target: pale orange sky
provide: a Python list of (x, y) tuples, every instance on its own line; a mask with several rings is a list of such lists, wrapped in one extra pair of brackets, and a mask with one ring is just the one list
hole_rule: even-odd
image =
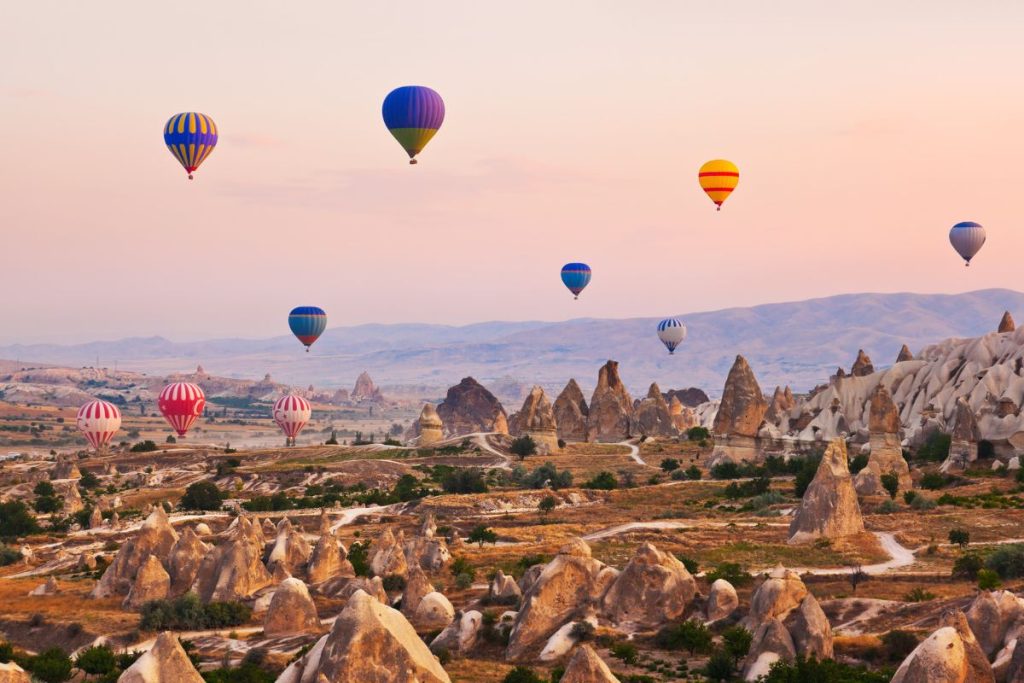
[[(0, 299), (0, 342), (73, 341), (160, 334), (175, 339), (286, 334), (287, 310), (302, 303), (325, 307), (331, 325), (659, 315), (860, 291), (954, 292), (991, 287), (1020, 288), (1024, 92), (1022, 88), (1024, 3), (1016, 2), (676, 2), (186, 3), (36, 1), (6, 4), (0, 19), (1, 268), (9, 295)], [(391, 87), (427, 84), (442, 94), (448, 111), (443, 128), (412, 168), (380, 120), (380, 102)], [(160, 128), (171, 114), (187, 109), (209, 113), (220, 126), (220, 143), (191, 183), (164, 147)], [(740, 187), (718, 214), (696, 184), (699, 164), (717, 156), (734, 160), (741, 169)], [(958, 220), (979, 220), (988, 230), (988, 244), (967, 270), (948, 246), (947, 229)], [(592, 264), (595, 280), (576, 302), (557, 279), (562, 263), (579, 260)]]

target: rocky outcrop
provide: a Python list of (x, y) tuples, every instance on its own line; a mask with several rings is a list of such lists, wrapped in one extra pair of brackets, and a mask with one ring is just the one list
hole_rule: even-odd
[(789, 613), (783, 622), (791, 636), (797, 653), (801, 656), (807, 658), (812, 656), (820, 660), (833, 658), (834, 651), (833, 644), (833, 636), (829, 622), (818, 602), (812, 594), (808, 593), (801, 602), (798, 608)]
[(1003, 333), (1014, 332), (1016, 328), (1014, 319), (1013, 318), (1009, 311), (1005, 311), (998, 325), (997, 332), (1001, 334)]
[(300, 531), (294, 528), (289, 519), (285, 517), (277, 524), (275, 541), (267, 557), (267, 565), (269, 570), (274, 571), (276, 565), (281, 564), (289, 573), (293, 575), (304, 569), (311, 555), (311, 549), (308, 543)]
[(776, 386), (774, 393), (764, 418), (767, 422), (781, 426), (784, 430), (788, 428), (788, 423), (789, 413), (795, 405), (795, 399), (788, 385), (784, 390), (781, 386)]
[(59, 584), (54, 576), (50, 576), (44, 583), (39, 585), (29, 592), (29, 596), (37, 597), (42, 596), (50, 596), (58, 594), (60, 591)]
[(0, 683), (31, 683), (32, 679), (28, 673), (14, 662), (8, 662), (6, 663), (0, 663)]
[(708, 403), (711, 399), (702, 389), (694, 387), (689, 387), (682, 389), (669, 389), (664, 396), (665, 399), (670, 405), (673, 398), (677, 399), (685, 406), (689, 408), (695, 408), (700, 405)]
[(978, 456), (978, 442), (980, 438), (980, 432), (975, 414), (967, 400), (962, 397), (957, 400), (949, 454), (946, 461), (941, 468), (944, 472), (953, 469), (965, 469), (968, 464), (977, 460)]
[(417, 608), (424, 597), (435, 590), (433, 585), (426, 574), (418, 565), (412, 565), (409, 569), (402, 595), (401, 608), (402, 613), (408, 618), (412, 618), (416, 613)]
[(826, 450), (815, 476), (805, 492), (799, 508), (789, 527), (790, 543), (808, 542), (820, 537), (834, 539), (863, 533), (864, 527), (856, 492), (849, 469), (845, 440), (838, 438), (831, 442)]
[(669, 621), (680, 619), (686, 612), (696, 593), (696, 583), (681, 561), (671, 554), (662, 552), (649, 543), (643, 543), (624, 569), (619, 573), (603, 598), (603, 614), (615, 624), (646, 629), (654, 629)]
[(191, 528), (186, 528), (181, 534), (167, 557), (167, 570), (171, 581), (170, 594), (179, 595), (187, 591), (194, 583), (203, 559), (210, 549)]
[(246, 599), (261, 589), (272, 584), (273, 579), (261, 560), (263, 552), (264, 538), (260, 527), (254, 524), (245, 516), (239, 516), (227, 539), (208, 553), (203, 560), (192, 588), (204, 601), (229, 601)]
[(939, 628), (917, 646), (903, 662), (892, 679), (892, 683), (994, 683), (995, 679), (991, 667), (969, 627), (963, 613), (958, 610), (952, 610), (943, 614)]
[(58, 483), (55, 487), (57, 495), (62, 503), (62, 511), (64, 515), (70, 516), (84, 509), (84, 502), (78, 487), (77, 481), (72, 480), (66, 482)]
[(776, 618), (769, 618), (758, 626), (754, 631), (743, 671), (743, 677), (745, 681), (754, 681), (768, 673), (772, 665), (778, 661), (792, 661), (796, 656), (796, 649), (790, 634), (781, 621)]
[(103, 598), (119, 595), (127, 595), (141, 566), (150, 555), (165, 558), (178, 540), (178, 535), (172, 527), (162, 507), (157, 507), (146, 519), (136, 536), (128, 540), (122, 545), (114, 559), (92, 591), (90, 597)]
[(67, 456), (62, 455), (57, 457), (56, 463), (51, 472), (50, 477), (53, 480), (77, 479), (81, 479), (82, 475), (77, 465), (72, 459)]
[(343, 588), (334, 596), (340, 599), (348, 599), (356, 593), (362, 591), (378, 600), (381, 604), (390, 605), (389, 597), (383, 587), (383, 582), (380, 576), (376, 576), (372, 578), (357, 576), (356, 578), (346, 581)]
[(559, 683), (619, 683), (619, 679), (613, 675), (610, 669), (591, 647), (585, 643), (578, 646), (561, 678)]
[(980, 646), (990, 659), (1006, 645), (1009, 635), (1014, 641), (1024, 623), (1024, 599), (1018, 597), (1010, 591), (1001, 590), (999, 591), (980, 591), (970, 605), (965, 614), (968, 623)]
[(404, 553), (407, 567), (415, 564), (429, 572), (436, 572), (442, 569), (450, 563), (452, 558), (445, 540), (439, 537), (419, 535), (404, 542)]
[(153, 646), (120, 675), (117, 683), (204, 683), (203, 679), (192, 663), (175, 635), (164, 631), (157, 637)]
[(509, 433), (514, 436), (530, 436), (537, 445), (539, 454), (549, 454), (559, 451), (557, 423), (552, 406), (541, 386), (534, 386), (528, 394), (520, 411), (512, 415), (509, 421)]
[(422, 408), (418, 421), (418, 437), (417, 445), (422, 446), (429, 446), (435, 444), (444, 440), (444, 425), (434, 405), (427, 403)]
[(760, 387), (752, 370), (744, 357), (738, 354), (727, 377), (719, 407), (714, 420), (712, 430), (715, 435), (729, 436), (756, 437), (768, 407)]
[(134, 610), (141, 608), (145, 603), (150, 601), (166, 599), (170, 592), (171, 578), (156, 555), (151, 555), (146, 558), (138, 572), (128, 595), (123, 603), (126, 608)]
[(374, 544), (374, 553), (371, 560), (371, 569), (374, 575), (381, 577), (394, 575), (404, 577), (407, 572), (407, 566), (406, 557), (402, 545), (404, 541), (404, 536), (400, 531), (397, 539), (389, 528), (385, 528)]
[(273, 638), (304, 633), (315, 633), (321, 631), (321, 625), (315, 605), (304, 582), (296, 578), (288, 578), (277, 587), (270, 602), (264, 621), (264, 632), (267, 637)]
[(334, 533), (328, 529), (322, 533), (312, 552), (307, 569), (307, 576), (310, 584), (317, 584), (336, 577), (351, 577), (355, 576), (354, 568), (348, 560), (344, 550)]
[(599, 441), (621, 441), (630, 437), (633, 418), (633, 401), (619, 376), (617, 362), (610, 360), (599, 371), (598, 382), (590, 401), (587, 429), (587, 440), (592, 442)]
[(379, 401), (382, 397), (379, 388), (375, 385), (368, 373), (364, 370), (357, 378), (353, 389), (350, 395), (350, 399), (354, 401)]
[(913, 355), (909, 348), (906, 344), (903, 344), (900, 350), (896, 359), (896, 363), (902, 363), (900, 362), (910, 361), (914, 359)]
[(588, 406), (583, 394), (575, 379), (571, 379), (553, 403), (553, 413), (558, 432), (558, 437), (568, 442), (581, 442), (587, 439), (587, 423), (589, 412)]
[(513, 577), (505, 575), (503, 571), (499, 568), (489, 586), (488, 597), (493, 604), (512, 605), (517, 604), (522, 595), (520, 588)]
[(899, 479), (899, 491), (908, 491), (914, 488), (908, 465), (902, 454), (899, 414), (889, 392), (880, 382), (872, 393), (869, 408), (869, 441), (871, 451), (867, 466), (858, 473), (855, 480), (855, 487), (858, 494), (866, 496), (887, 494), (880, 478), (887, 473), (896, 474)]
[(696, 411), (682, 403), (677, 396), (673, 396), (668, 404), (672, 424), (678, 432), (682, 433), (692, 428), (700, 425), (700, 421)]
[(419, 602), (410, 621), (418, 631), (427, 632), (436, 632), (445, 628), (455, 620), (455, 611), (450, 601), (441, 592), (433, 591), (424, 596)]
[(851, 370), (851, 376), (856, 377), (862, 377), (874, 373), (874, 367), (870, 359), (862, 349), (859, 349), (857, 356)]
[(727, 618), (733, 614), (739, 606), (739, 599), (735, 589), (726, 579), (717, 579), (710, 585), (706, 606), (706, 621), (712, 622)]
[(436, 653), (444, 651), (454, 654), (464, 654), (470, 652), (477, 643), (484, 616), (478, 611), (470, 610), (461, 614), (430, 643), (431, 650)]
[(494, 432), (508, 434), (507, 416), (503, 407), (495, 396), (471, 377), (465, 377), (459, 384), (449, 388), (445, 399), (437, 408), (437, 412), (443, 423), (446, 434), (450, 436), (456, 436), (480, 432)]
[(652, 383), (646, 397), (640, 401), (635, 411), (635, 422), (637, 429), (642, 436), (649, 437), (676, 437), (679, 433), (669, 407), (664, 398), (660, 389), (656, 383)]
[(749, 612), (741, 624), (751, 632), (761, 623), (771, 618), (785, 618), (790, 612), (798, 607), (809, 593), (799, 574), (779, 565), (770, 572), (765, 580), (752, 594)]
[(103, 526), (103, 521), (102, 514), (99, 507), (93, 507), (90, 513), (89, 520), (89, 529), (96, 529)]
[(450, 678), (411, 625), (400, 612), (383, 605), (362, 591), (356, 591), (336, 620), (329, 634), (320, 639), (310, 652), (287, 668), (278, 679), (276, 683), (318, 683), (322, 681), (360, 681), (364, 683), (450, 683)]
[(521, 607), (512, 626), (506, 656), (510, 660), (520, 659), (539, 646), (560, 627), (601, 597), (610, 581), (614, 579), (614, 573), (606, 571), (606, 566), (592, 557), (590, 548), (582, 539), (576, 538), (561, 548), (555, 558), (546, 565), (523, 596)]

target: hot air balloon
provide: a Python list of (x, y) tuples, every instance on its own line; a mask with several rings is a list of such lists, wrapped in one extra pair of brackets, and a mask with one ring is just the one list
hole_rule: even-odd
[(739, 178), (738, 168), (731, 162), (726, 160), (712, 160), (707, 162), (700, 168), (698, 176), (701, 187), (716, 205), (719, 212), (723, 202), (727, 199), (738, 184)]
[(172, 154), (188, 173), (188, 178), (193, 180), (193, 173), (212, 152), (218, 142), (218, 132), (216, 124), (209, 116), (195, 112), (186, 112), (173, 115), (164, 127), (165, 143)]
[(311, 407), (308, 401), (301, 397), (293, 394), (289, 394), (283, 397), (276, 402), (273, 409), (273, 419), (285, 434), (289, 444), (294, 445), (296, 437), (309, 421), (311, 416)]
[(590, 282), (592, 275), (592, 270), (587, 264), (581, 263), (567, 263), (561, 270), (561, 279), (565, 286), (574, 294), (574, 298), (577, 300), (579, 295)]
[(687, 333), (686, 327), (677, 319), (671, 318), (662, 320), (657, 327), (658, 337), (668, 350), (670, 354), (674, 354), (674, 350), (680, 345), (685, 338)]
[(294, 308), (289, 314), (288, 323), (293, 334), (305, 345), (307, 353), (310, 347), (325, 330), (327, 322), (326, 314), (323, 309), (313, 306), (302, 306)]
[(195, 384), (186, 382), (175, 382), (167, 385), (161, 392), (158, 399), (158, 406), (164, 417), (180, 437), (184, 437), (194, 422), (203, 412), (205, 405), (205, 395), (201, 388)]
[(949, 240), (953, 247), (965, 261), (965, 266), (969, 266), (972, 258), (980, 251), (986, 240), (986, 232), (983, 226), (976, 222), (967, 221), (958, 223), (951, 228), (949, 235)]
[(409, 164), (417, 164), (416, 157), (438, 131), (443, 122), (445, 114), (444, 102), (439, 94), (430, 88), (422, 86), (402, 86), (391, 91), (383, 102), (382, 113), (385, 124), (391, 133), (411, 158)]
[(83, 405), (79, 410), (77, 416), (77, 425), (94, 449), (99, 450), (106, 446), (121, 426), (121, 414), (119, 409), (111, 403), (101, 400), (93, 400)]

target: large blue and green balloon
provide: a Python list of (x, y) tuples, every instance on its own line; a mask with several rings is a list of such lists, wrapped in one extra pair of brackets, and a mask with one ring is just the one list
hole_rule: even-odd
[(325, 310), (315, 306), (301, 306), (293, 309), (288, 316), (288, 323), (292, 332), (306, 348), (307, 352), (312, 344), (316, 341), (326, 328), (327, 320)]
[(592, 273), (591, 267), (584, 263), (567, 263), (561, 270), (561, 278), (564, 285), (574, 294), (574, 298), (578, 299), (578, 296), (589, 283), (591, 279)]
[(416, 157), (439, 130), (444, 120), (445, 108), (442, 98), (436, 91), (424, 86), (402, 86), (391, 91), (385, 98), (382, 108), (382, 115), (387, 128), (407, 153), (411, 164), (417, 164)]

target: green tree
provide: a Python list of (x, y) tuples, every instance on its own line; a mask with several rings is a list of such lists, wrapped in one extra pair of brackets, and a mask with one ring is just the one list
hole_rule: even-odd
[(745, 628), (737, 625), (729, 627), (722, 632), (723, 647), (729, 654), (732, 658), (735, 666), (748, 654), (752, 639), (752, 633)]
[(547, 515), (557, 507), (557, 501), (553, 496), (549, 495), (541, 499), (538, 505), (538, 509), (542, 517), (547, 517)]
[(81, 651), (75, 659), (75, 666), (90, 675), (101, 675), (113, 672), (117, 667), (117, 659), (113, 651), (107, 645), (98, 645), (89, 647)]
[(51, 497), (56, 495), (56, 492), (51, 482), (47, 481), (39, 481), (33, 489), (33, 493), (38, 496), (44, 496)]
[(515, 455), (522, 461), (525, 457), (535, 455), (537, 451), (537, 446), (534, 440), (528, 435), (524, 435), (513, 440), (510, 446), (510, 452)]
[(492, 530), (482, 524), (473, 528), (467, 538), (471, 542), (478, 543), (479, 547), (483, 547), (484, 543), (488, 543), (495, 544), (497, 541), (497, 534)]
[(711, 649), (712, 635), (708, 627), (698, 620), (688, 620), (668, 626), (660, 630), (657, 636), (657, 644), (661, 647), (671, 650), (686, 649), (691, 655), (707, 653)]
[(447, 493), (465, 494), (474, 493), (486, 493), (488, 488), (482, 468), (471, 467), (473, 468), (460, 468), (445, 475), (441, 482), (443, 490)]
[(45, 683), (61, 683), (69, 679), (72, 671), (72, 663), (69, 657), (61, 648), (50, 648), (31, 658), (28, 663), (28, 668), (35, 677)]
[(54, 513), (60, 510), (62, 506), (62, 504), (60, 500), (54, 496), (41, 496), (34, 501), (33, 506), (36, 511), (40, 513)]
[(970, 540), (970, 535), (968, 531), (960, 528), (955, 528), (949, 531), (948, 538), (949, 542), (962, 548), (966, 548)]
[(688, 429), (687, 432), (687, 438), (692, 441), (700, 441), (710, 438), (710, 433), (707, 428), (700, 426), (696, 426)]
[(502, 680), (502, 683), (546, 683), (546, 681), (538, 676), (532, 669), (524, 666), (516, 666), (508, 672)]
[(734, 677), (736, 665), (732, 655), (724, 649), (720, 648), (713, 652), (704, 668), (703, 673), (709, 680), (717, 682), (731, 681)]
[(180, 502), (182, 508), (188, 510), (220, 510), (225, 496), (212, 481), (200, 481), (188, 486)]
[(1010, 544), (1001, 546), (990, 555), (985, 563), (986, 568), (994, 571), (1004, 580), (1015, 579), (1024, 576), (1024, 544)]
[(26, 504), (21, 501), (0, 502), (0, 537), (7, 538), (15, 538), (28, 535), (39, 531), (38, 523)]
[(880, 480), (883, 487), (889, 494), (891, 499), (895, 499), (899, 486), (899, 478), (897, 474), (893, 472), (889, 472), (881, 475)]
[(674, 458), (666, 458), (661, 461), (660, 465), (661, 469), (667, 473), (677, 470), (680, 466), (679, 460)]
[(700, 480), (702, 477), (702, 473), (700, 469), (697, 465), (691, 465), (686, 471), (687, 478), (691, 480)]
[(984, 563), (982, 559), (978, 554), (968, 551), (955, 560), (951, 574), (953, 578), (958, 578), (972, 580), (976, 579), (980, 570), (984, 568)]
[(583, 484), (584, 488), (604, 490), (611, 490), (618, 488), (618, 481), (613, 473), (607, 471), (602, 471)]
[(82, 476), (79, 482), (80, 487), (86, 489), (94, 489), (100, 485), (100, 480), (94, 473), (88, 470), (82, 471)]

